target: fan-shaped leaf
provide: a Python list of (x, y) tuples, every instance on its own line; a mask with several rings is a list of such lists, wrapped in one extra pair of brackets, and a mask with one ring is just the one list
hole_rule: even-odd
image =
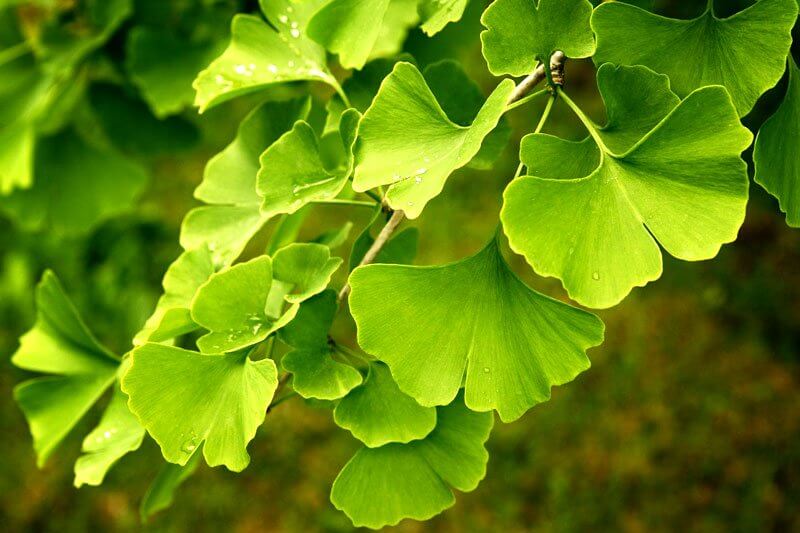
[(740, 116), (746, 115), (761, 95), (778, 82), (784, 70), (785, 61), (792, 41), (791, 32), (797, 18), (798, 6), (796, 0), (760, 0), (750, 7), (727, 19), (716, 18), (710, 8), (701, 16), (692, 20), (669, 19), (632, 6), (617, 2), (604, 3), (595, 10), (592, 19), (592, 26), (597, 36), (597, 50), (595, 61), (599, 64), (607, 62), (626, 65), (642, 65), (669, 76), (674, 91), (681, 97), (686, 97), (696, 89), (711, 85), (723, 85), (728, 89)]
[(392, 378), (389, 369), (383, 363), (377, 362), (369, 364), (369, 373), (363, 384), (352, 391), (338, 404), (334, 412), (334, 419), (339, 426), (349, 430), (354, 436), (371, 448), (379, 447), (392, 442), (404, 443), (424, 438), (436, 427), (436, 409), (432, 407), (424, 407), (402, 392)]
[[(733, 241), (744, 219), (748, 193), (746, 166), (739, 155), (751, 143), (752, 136), (741, 124), (726, 90), (718, 86), (698, 90), (685, 99), (635, 145), (621, 154), (613, 153), (603, 140), (607, 138), (612, 146), (628, 146), (631, 134), (649, 122), (623, 120), (621, 129), (611, 127), (607, 133), (592, 131), (603, 148), (597, 153), (591, 143), (571, 143), (543, 135), (528, 136), (523, 143), (522, 160), (529, 165), (529, 176), (514, 181), (506, 190), (501, 219), (512, 249), (522, 254), (540, 275), (559, 277), (572, 298), (589, 307), (604, 308), (618, 303), (634, 288), (661, 276), (661, 256), (656, 240), (673, 256), (686, 260), (702, 260), (715, 256), (722, 244)], [(607, 104), (615, 106), (626, 99), (651, 98), (634, 95), (633, 90), (653, 90), (658, 85), (631, 82), (632, 75), (653, 78), (646, 70), (606, 67), (600, 70), (600, 77), (619, 77), (627, 83), (600, 83)], [(566, 163), (580, 157), (600, 164), (589, 176), (577, 176), (574, 164)], [(662, 101), (661, 111), (670, 106), (668, 97), (652, 98), (652, 102)], [(609, 109), (608, 116), (624, 118), (628, 114)]]
[(429, 36), (433, 36), (444, 28), (448, 23), (460, 20), (468, 3), (468, 0), (422, 0), (419, 4), (419, 10), (422, 21), (421, 30)]
[(549, 399), (551, 386), (568, 382), (590, 365), (584, 350), (601, 343), (603, 336), (603, 325), (597, 317), (546, 297), (528, 288), (508, 267), (494, 239), (484, 250), (464, 260), (444, 266), (422, 267), (387, 265), (370, 265), (358, 268), (351, 275), (350, 309), (358, 326), (358, 339), (362, 348), (387, 364), (401, 390), (426, 406), (443, 405), (451, 402), (464, 381), (466, 405), (476, 411), (497, 410), (504, 422), (514, 420), (534, 405)]
[(311, 15), (324, 0), (309, 0), (301, 3), (288, 0), (261, 1), (261, 6), (269, 24), (259, 17), (248, 15), (237, 15), (233, 18), (231, 43), (223, 53), (198, 75), (193, 85), (196, 91), (195, 104), (203, 111), (215, 105), (244, 94), (259, 90), (270, 84), (300, 80), (315, 80), (338, 86), (336, 80), (327, 69), (324, 49), (305, 36), (306, 25)]
[(250, 461), (246, 449), (264, 418), (277, 386), (277, 371), (272, 360), (266, 359), (255, 362), (242, 353), (222, 355), (218, 354), (204, 354), (158, 344), (146, 344), (131, 351), (132, 364), (122, 381), (122, 389), (129, 397), (129, 407), (161, 448), (164, 459), (184, 466), (202, 443), (204, 457), (210, 466), (225, 465), (230, 471), (242, 471)]
[(773, 116), (762, 126), (759, 132), (753, 157), (756, 169), (755, 180), (758, 183), (779, 200), (781, 210), (786, 213), (787, 225), (800, 228), (800, 161), (798, 161), (798, 148), (800, 148), (800, 70), (790, 58), (789, 73), (790, 81), (783, 103)]
[(380, 33), (383, 18), (389, 6), (389, 0), (331, 0), (316, 13), (308, 23), (307, 32), (310, 37), (327, 48), (331, 52), (339, 55), (339, 61), (344, 67), (360, 69), (365, 64)]
[(347, 463), (334, 482), (331, 493), (331, 500), (336, 507), (346, 513), (357, 527), (364, 526), (376, 529), (396, 524), (405, 517), (423, 521), (452, 506), (455, 501), (452, 489), (467, 492), (475, 489), (485, 474), (488, 457), (484, 444), (488, 438), (493, 424), (492, 415), (485, 413), (475, 413), (466, 408), (460, 396), (448, 406), (437, 408), (437, 426), (425, 439), (407, 444), (392, 443), (378, 448), (363, 448)]
[(30, 380), (17, 386), (13, 394), (28, 421), (33, 438), (38, 463), (41, 467), (53, 451), (113, 382), (120, 360), (99, 344), (83, 322), (53, 273), (47, 270), (36, 289), (37, 320), (33, 328), (20, 338), (20, 347), (12, 356), (12, 363), (19, 368), (51, 375)]
[(342, 259), (337, 257), (331, 257), (329, 248), (323, 245), (310, 243), (295, 243), (282, 248), (274, 255), (272, 268), (274, 278), (284, 284), (288, 288), (284, 297), (288, 303), (299, 303), (323, 291), (328, 284), (332, 275), (342, 263)]
[(391, 208), (404, 210), (410, 219), (418, 217), (427, 202), (440, 193), (449, 175), (466, 164), (479, 152), (482, 141), (497, 124), (505, 109), (506, 102), (514, 86), (512, 80), (504, 80), (489, 97), (470, 127), (457, 126), (447, 117), (415, 66), (400, 61), (386, 79), (359, 126), (359, 137), (356, 143), (356, 167), (352, 188), (363, 191), (382, 185), (390, 185), (386, 198)]
[(571, 58), (591, 57), (595, 50), (594, 38), (590, 24), (592, 5), (586, 0), (538, 0), (538, 4), (531, 0), (497, 0), (486, 9), (481, 18), (481, 22), (487, 29), (481, 33), (483, 53), (490, 71), (496, 75), (522, 76), (533, 71), (538, 62), (548, 62), (555, 51), (561, 51)]

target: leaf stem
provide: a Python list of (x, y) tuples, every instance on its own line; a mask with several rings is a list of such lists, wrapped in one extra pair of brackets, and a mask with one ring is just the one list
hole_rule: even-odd
[[(548, 100), (542, 115), (534, 131), (534, 134), (539, 134), (542, 130), (547, 121), (550, 116), (552, 109), (557, 98), (557, 94), (553, 93)], [(522, 173), (524, 166), (523, 162), (521, 160), (514, 175), (514, 179), (518, 178)]]
[(372, 191), (368, 190), (363, 192), (365, 194), (377, 202), (379, 205), (382, 204), (382, 197)]
[(600, 149), (605, 153), (612, 154), (611, 150), (606, 146), (599, 134), (598, 127), (592, 120), (588, 118), (578, 105), (559, 87), (557, 89), (557, 93), (572, 110), (588, 131)]
[(547, 89), (541, 89), (508, 104), (504, 112), (508, 112), (529, 102), (548, 91)]
[(341, 86), (335, 78), (331, 77), (329, 80), (329, 84), (331, 85), (342, 100), (346, 107), (347, 108), (351, 108), (352, 104)]
[(27, 41), (24, 41), (0, 51), (0, 66), (4, 65), (27, 54), (32, 51), (32, 45)]
[(323, 205), (345, 205), (362, 207), (375, 208), (375, 202), (362, 201), (345, 199), (341, 199), (333, 198), (335, 199), (321, 200), (314, 200), (309, 203)]
[[(358, 266), (367, 265), (374, 261), (377, 256), (399, 225), (405, 219), (404, 211), (398, 210), (393, 212), (391, 216), (371, 246), (367, 251)], [(338, 299), (340, 302), (347, 298), (351, 289), (349, 280), (339, 293)]]

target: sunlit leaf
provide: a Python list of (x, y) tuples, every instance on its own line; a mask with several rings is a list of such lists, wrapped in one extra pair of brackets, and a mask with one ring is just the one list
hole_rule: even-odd
[(349, 110), (342, 114), (339, 129), (341, 142), (345, 155), (345, 164), (343, 168), (328, 169), (321, 159), (319, 142), (315, 133), (309, 124), (303, 121), (296, 122), (293, 128), (270, 146), (261, 156), (257, 184), (257, 189), (262, 198), (261, 213), (268, 218), (281, 213), (293, 213), (310, 202), (335, 198), (344, 187), (353, 169), (353, 157), (352, 153), (360, 118), (360, 114), (355, 110)]
[(379, 35), (383, 18), (389, 6), (389, 0), (329, 0), (308, 22), (307, 35), (324, 46), (332, 53), (338, 54), (340, 63), (345, 67), (359, 69), (364, 66)]
[(120, 360), (102, 346), (89, 331), (53, 273), (47, 270), (36, 289), (37, 318), (35, 326), (20, 338), (20, 346), (10, 360), (19, 368), (49, 375), (24, 382), (15, 388), (14, 395), (29, 424), (34, 442), (38, 465), (42, 466), (55, 449), (114, 381)]
[(193, 85), (196, 91), (195, 103), (202, 111), (238, 96), (259, 90), (270, 84), (299, 80), (317, 80), (337, 87), (337, 82), (327, 68), (324, 49), (305, 35), (306, 26), (310, 16), (325, 0), (309, 0), (301, 3), (290, 0), (261, 1), (261, 6), (268, 22), (257, 16), (239, 14), (233, 18), (231, 43), (225, 51), (198, 75)]
[(477, 411), (497, 410), (504, 421), (516, 420), (530, 407), (549, 399), (551, 387), (569, 382), (590, 366), (585, 349), (601, 344), (604, 326), (597, 317), (546, 297), (529, 288), (508, 268), (494, 239), (483, 251), (462, 261), (442, 266), (423, 267), (392, 265), (370, 265), (357, 268), (351, 275), (350, 307), (358, 328), (358, 340), (363, 349), (388, 365), (400, 389), (425, 406), (445, 405), (452, 401), (464, 383), (466, 406)]
[(31, 124), (24, 122), (19, 122), (5, 128), (0, 128), (0, 195), (9, 194), (14, 188), (29, 188), (33, 182), (33, 167), (35, 135)]
[(590, 24), (592, 5), (586, 0), (538, 0), (537, 4), (532, 0), (496, 0), (486, 10), (480, 20), (487, 29), (481, 33), (483, 53), (490, 71), (496, 75), (509, 74), (515, 76), (526, 75), (533, 71), (538, 62), (548, 62), (555, 51), (562, 51), (569, 58), (583, 58), (592, 56), (595, 50), (594, 38)]
[(386, 198), (392, 209), (403, 209), (410, 219), (418, 217), (426, 204), (441, 192), (447, 179), (452, 172), (468, 163), (479, 152), (482, 141), (497, 124), (505, 109), (506, 102), (514, 86), (512, 80), (504, 80), (493, 92), (480, 110), (471, 126), (465, 127), (453, 123), (443, 111), (419, 71), (410, 63), (400, 62), (384, 82), (379, 92), (361, 122), (356, 147), (356, 166), (352, 188), (362, 192), (381, 185), (390, 185)]
[(798, 8), (796, 0), (760, 0), (750, 7), (727, 19), (716, 18), (711, 8), (694, 20), (682, 20), (665, 18), (636, 7), (617, 2), (607, 2), (597, 8), (592, 18), (592, 26), (597, 36), (597, 50), (595, 61), (599, 64), (607, 62), (626, 65), (642, 65), (669, 76), (674, 91), (682, 98), (699, 88), (711, 85), (723, 85), (728, 89), (740, 116), (746, 115), (761, 95), (778, 82), (784, 71), (786, 57), (792, 41), (791, 32), (797, 18)]
[(420, 15), (423, 21), (421, 28), (426, 34), (430, 36), (434, 35), (443, 29), (448, 23), (460, 20), (468, 3), (468, 0), (422, 0), (419, 4)]
[(246, 448), (264, 419), (267, 409), (277, 387), (277, 371), (272, 360), (251, 361), (245, 354), (204, 354), (158, 344), (146, 344), (133, 350), (131, 367), (122, 380), (123, 391), (129, 395), (129, 407), (160, 447), (164, 458), (170, 462), (185, 466), (199, 446), (203, 446), (202, 452), (209, 466), (225, 465), (231, 471), (241, 471), (249, 464)]
[(124, 455), (139, 448), (143, 440), (145, 431), (136, 418), (129, 410), (127, 404), (127, 397), (116, 386), (110, 403), (106, 409), (97, 427), (85, 437), (82, 446), (83, 455), (78, 459), (74, 467), (75, 473), (74, 483), (77, 488), (85, 484), (96, 486), (100, 485), (109, 469)]
[(331, 257), (330, 250), (327, 246), (311, 243), (294, 243), (283, 248), (274, 254), (272, 264), (273, 276), (287, 287), (287, 292), (283, 299), (290, 303), (299, 303), (323, 291), (330, 281), (332, 275), (342, 263), (342, 259), (337, 257)]
[(405, 443), (424, 438), (436, 427), (436, 409), (432, 407), (424, 407), (402, 392), (394, 381), (388, 368), (383, 363), (377, 362), (369, 364), (369, 372), (363, 384), (353, 390), (339, 402), (334, 412), (334, 419), (339, 426), (349, 430), (353, 435), (369, 447), (374, 448), (393, 442)]
[(200, 462), (201, 453), (196, 452), (190, 457), (185, 466), (169, 463), (164, 465), (149, 487), (142, 500), (139, 511), (142, 522), (146, 522), (153, 514), (170, 506), (174, 498), (174, 494), (178, 487), (189, 477), (193, 474)]
[(464, 492), (473, 491), (484, 477), (489, 456), (483, 445), (489, 437), (493, 423), (492, 415), (485, 413), (476, 413), (466, 408), (460, 396), (447, 406), (437, 408), (437, 426), (425, 439), (405, 444), (393, 443), (377, 448), (363, 448), (346, 464), (334, 482), (331, 492), (331, 502), (346, 514), (357, 527), (365, 526), (376, 529), (396, 524), (405, 518), (426, 520), (455, 504), (454, 489)]
[[(524, 256), (538, 274), (560, 278), (572, 298), (589, 307), (606, 308), (619, 302), (634, 288), (661, 277), (662, 257), (657, 243), (676, 258), (693, 261), (713, 258), (724, 243), (733, 242), (744, 219), (748, 193), (746, 166), (740, 156), (753, 137), (739, 122), (733, 103), (724, 88), (718, 86), (700, 89), (685, 99), (637, 143), (620, 154), (607, 147), (597, 150), (590, 141), (576, 144), (543, 135), (527, 136), (522, 145), (522, 159), (528, 166), (529, 176), (516, 180), (506, 189), (501, 219), (511, 247)], [(651, 94), (635, 96), (634, 90), (655, 90), (658, 84), (631, 82), (631, 75), (654, 78), (646, 69), (614, 68), (609, 65), (600, 70), (601, 89), (609, 106), (618, 106), (627, 99), (651, 98)], [(630, 136), (622, 131), (634, 131), (646, 112), (615, 132), (610, 140), (611, 146), (628, 146)], [(597, 161), (599, 166), (589, 175), (577, 176), (572, 161), (579, 157)], [(609, 107), (608, 114), (621, 119), (627, 115)], [(657, 96), (652, 102), (663, 101), (667, 108), (669, 99)], [(602, 132), (596, 134), (600, 140), (606, 138)]]
[(794, 61), (790, 59), (789, 72), (789, 85), (783, 102), (777, 111), (761, 128), (759, 132), (753, 157), (756, 169), (755, 180), (758, 183), (779, 200), (781, 209), (786, 215), (787, 224), (793, 227), (800, 227), (800, 162), (798, 158), (798, 146), (800, 146), (800, 71)]

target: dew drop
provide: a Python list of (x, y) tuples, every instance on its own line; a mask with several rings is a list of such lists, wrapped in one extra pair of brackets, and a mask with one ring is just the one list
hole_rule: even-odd
[(269, 72), (273, 73), (277, 73), (278, 69), (276, 65), (273, 64), (269, 64), (267, 68)]
[(290, 26), (293, 30), (294, 29), (298, 28), (298, 23), (294, 21), (290, 24)]
[(425, 168), (420, 168), (416, 171), (416, 175), (419, 176), (424, 175), (427, 171), (427, 169)]
[(596, 281), (600, 280), (600, 273), (597, 271), (596, 271), (592, 273), (592, 279)]
[(483, 370), (484, 373), (489, 374), (491, 371), (489, 367), (484, 367)]
[(194, 437), (190, 437), (192, 438), (188, 439), (182, 444), (181, 449), (184, 453), (190, 454), (193, 453), (197, 446), (197, 439)]
[(103, 435), (104, 438), (109, 439), (111, 437), (112, 433), (111, 431), (105, 431)]
[(290, 68), (294, 68), (295, 66), (295, 62), (291, 60), (289, 61), (288, 62), (288, 67)]
[(421, 177), (417, 176), (414, 181), (416, 182), (414, 183), (421, 183), (423, 181)]
[(288, 22), (288, 16), (284, 14), (283, 14), (279, 16), (280, 23), (281, 22), (285, 24)]
[(290, 30), (290, 33), (293, 38), (299, 38), (300, 34), (300, 32), (298, 29), (294, 28)]
[(414, 206), (414, 202), (413, 201), (409, 201), (407, 204), (409, 207)]
[(293, 11), (293, 7), (288, 5), (286, 9), (287, 13), (292, 13)]

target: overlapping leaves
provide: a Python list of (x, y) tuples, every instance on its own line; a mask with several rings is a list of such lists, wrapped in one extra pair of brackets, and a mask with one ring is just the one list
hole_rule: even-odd
[[(522, 254), (539, 274), (558, 277), (573, 298), (590, 307), (605, 308), (620, 302), (632, 288), (659, 278), (663, 264), (657, 242), (675, 257), (686, 260), (700, 260), (715, 257), (722, 244), (734, 241), (744, 218), (748, 194), (746, 166), (739, 154), (749, 146), (753, 136), (741, 125), (727, 90), (718, 86), (699, 89), (675, 106), (665, 79), (642, 67), (618, 67), (604, 65), (597, 75), (610, 120), (605, 132), (584, 118), (596, 142), (573, 143), (539, 134), (527, 136), (520, 153), (530, 175), (514, 181), (506, 190), (501, 219), (512, 249)], [(597, 162), (597, 168), (587, 175), (589, 162)], [(632, 140), (652, 127), (637, 143)]]

